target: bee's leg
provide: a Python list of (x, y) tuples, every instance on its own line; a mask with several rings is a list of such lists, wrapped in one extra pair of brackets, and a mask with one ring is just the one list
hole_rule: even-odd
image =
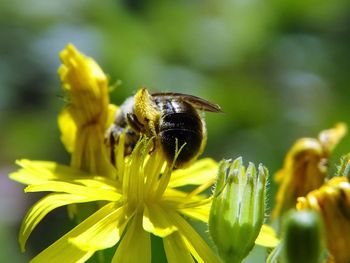
[[(145, 129), (144, 125), (141, 124), (137, 118), (135, 114), (129, 113), (128, 112), (127, 117), (128, 123), (131, 128), (139, 134), (142, 133), (147, 135)], [(153, 145), (149, 153), (151, 154), (155, 149), (157, 143), (160, 143), (158, 142), (157, 141), (156, 136), (152, 135), (152, 141)]]
[(137, 132), (140, 133), (144, 133), (145, 128), (144, 127), (139, 121), (136, 116), (135, 114), (131, 113), (127, 113), (127, 121), (129, 126)]
[(157, 147), (161, 147), (160, 142), (155, 136), (153, 137), (152, 138), (152, 146), (150, 150), (149, 149), (149, 154), (152, 154), (156, 148)]
[(116, 143), (115, 138), (113, 133), (111, 133), (109, 137), (111, 138), (109, 138), (110, 144), (110, 160), (113, 166), (116, 166), (115, 149)]

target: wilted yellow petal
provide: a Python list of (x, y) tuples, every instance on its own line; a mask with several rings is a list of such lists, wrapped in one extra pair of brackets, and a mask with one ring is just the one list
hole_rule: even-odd
[(122, 239), (112, 260), (112, 263), (133, 263), (137, 262), (150, 263), (151, 261), (151, 247), (150, 234), (142, 229), (142, 214), (136, 214), (129, 224), (125, 234)]
[(305, 197), (298, 198), (297, 209), (312, 209), (318, 212), (321, 216), (325, 230), (326, 236), (326, 241), (328, 250), (335, 260), (334, 262), (350, 262), (350, 218), (349, 214), (350, 208), (350, 183), (346, 177), (334, 177), (321, 187), (311, 192)]
[(181, 259), (181, 263), (193, 263), (195, 262), (190, 253), (184, 241), (181, 236), (178, 232), (175, 232), (170, 235), (163, 238), (164, 249), (165, 251), (168, 263), (178, 263)]
[(321, 143), (323, 147), (326, 154), (329, 155), (342, 138), (344, 137), (347, 132), (347, 127), (345, 123), (337, 123), (334, 128), (322, 131), (319, 135), (319, 140)]
[(269, 226), (264, 224), (265, 225), (262, 225), (260, 232), (255, 242), (255, 244), (266, 247), (275, 247), (279, 244), (279, 240), (276, 236), (274, 229)]
[(206, 158), (199, 160), (185, 169), (178, 169), (173, 172), (169, 183), (169, 187), (179, 187), (185, 185), (199, 185), (207, 183), (208, 181), (212, 181), (216, 178), (218, 170), (218, 165), (213, 159), (209, 158)]
[(335, 127), (321, 132), (318, 139), (308, 138), (304, 138), (300, 139), (296, 142), (288, 153), (285, 159), (283, 168), (275, 174), (275, 178), (276, 182), (281, 183), (276, 198), (276, 206), (271, 216), (276, 217), (285, 211), (295, 206), (297, 197), (304, 196), (309, 192), (320, 187), (323, 183), (327, 172), (327, 160), (335, 147), (346, 133), (347, 129), (346, 125), (343, 123), (337, 123)]
[(25, 250), (25, 245), (28, 238), (34, 229), (38, 224), (48, 213), (57, 208), (66, 205), (74, 203), (80, 203), (93, 201), (97, 198), (89, 198), (85, 196), (81, 196), (68, 194), (58, 194), (54, 193), (56, 194), (51, 194), (46, 196), (40, 200), (33, 206), (31, 208), (26, 215), (22, 222), (19, 237), (19, 242), (23, 253)]
[(164, 209), (158, 205), (154, 205), (150, 204), (145, 206), (143, 217), (143, 222), (142, 222), (144, 230), (153, 234), (160, 237), (164, 237), (167, 236), (177, 230), (177, 228), (171, 223), (171, 219), (168, 218), (168, 212)]
[(275, 174), (275, 181), (281, 184), (276, 195), (276, 205), (271, 216), (275, 218), (286, 211), (294, 207), (296, 203), (296, 199), (300, 196), (307, 194), (308, 192), (321, 186), (326, 175), (327, 169), (325, 160), (326, 156), (324, 153), (322, 146), (318, 140), (311, 138), (304, 138), (297, 140), (288, 153), (285, 159), (283, 168)]
[(288, 173), (292, 173), (294, 168), (298, 161), (302, 160), (303, 156), (307, 160), (309, 155), (318, 157), (322, 155), (323, 151), (322, 147), (319, 141), (313, 138), (302, 138), (297, 140), (287, 154), (286, 159), (285, 157), (283, 168), (275, 174), (275, 182), (281, 182), (285, 177), (289, 177), (293, 176)]

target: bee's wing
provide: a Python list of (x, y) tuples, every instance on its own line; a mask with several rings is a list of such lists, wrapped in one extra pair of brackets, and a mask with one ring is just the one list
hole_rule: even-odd
[(162, 93), (152, 93), (151, 96), (156, 97), (164, 97), (175, 98), (180, 99), (190, 104), (197, 109), (202, 111), (215, 112), (222, 112), (222, 111), (219, 105), (208, 101), (204, 99), (200, 98), (196, 96), (185, 94), (179, 93), (166, 92)]

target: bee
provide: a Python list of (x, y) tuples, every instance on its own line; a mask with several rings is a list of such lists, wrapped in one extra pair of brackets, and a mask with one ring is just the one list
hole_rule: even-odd
[(168, 92), (162, 93), (149, 93), (146, 88), (142, 88), (133, 96), (128, 98), (120, 107), (116, 115), (115, 120), (107, 132), (106, 141), (111, 150), (111, 161), (115, 165), (115, 154), (114, 147), (123, 132), (125, 135), (125, 142), (124, 155), (130, 155), (141, 135), (155, 138), (155, 142), (154, 147), (160, 147), (169, 163), (174, 161), (176, 151), (181, 147), (181, 150), (175, 161), (175, 167), (177, 168), (185, 166), (195, 160), (203, 150), (206, 143), (206, 129), (204, 119), (201, 112), (205, 111), (210, 112), (221, 112), (220, 106), (195, 96), (185, 94)]

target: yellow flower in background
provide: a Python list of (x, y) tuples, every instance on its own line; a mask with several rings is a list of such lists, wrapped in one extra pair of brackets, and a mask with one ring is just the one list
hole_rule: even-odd
[[(25, 192), (38, 192), (47, 191), (52, 192), (38, 202), (30, 209), (23, 222), (20, 233), (20, 243), (23, 251), (29, 235), (46, 214), (58, 207), (70, 204), (97, 201), (105, 201), (102, 207), (34, 258), (32, 262), (79, 262), (87, 260), (96, 251), (119, 245), (113, 258), (113, 262), (143, 262), (151, 262), (151, 252), (150, 233), (162, 238), (168, 262), (193, 262), (193, 258), (200, 262), (219, 262), (215, 255), (200, 236), (184, 218), (183, 215), (195, 219), (207, 222), (210, 208), (211, 199), (200, 194), (214, 182), (217, 171), (217, 163), (210, 159), (199, 160), (186, 169), (173, 171), (172, 164), (167, 163), (160, 149), (156, 149), (149, 154), (152, 147), (151, 139), (143, 139), (138, 144), (131, 155), (125, 160), (123, 154), (118, 154), (117, 168), (120, 172), (117, 180), (90, 174), (74, 168), (49, 162), (22, 160), (17, 163), (23, 168), (11, 175), (12, 179), (28, 185)], [(187, 185), (198, 186), (189, 192), (185, 192), (178, 188)], [(118, 148), (118, 152), (124, 152), (124, 143), (121, 139)]]
[(345, 123), (338, 123), (334, 128), (320, 132), (318, 139), (310, 138), (304, 138), (297, 140), (288, 153), (284, 161), (283, 168), (275, 174), (275, 179), (276, 183), (280, 184), (276, 199), (276, 205), (273, 211), (272, 216), (275, 218), (279, 216), (288, 210), (295, 207), (297, 197), (304, 196), (309, 192), (320, 187), (324, 182), (327, 171), (327, 161), (332, 151), (341, 139), (346, 133), (347, 129)]
[(69, 44), (60, 54), (62, 64), (58, 71), (62, 83), (63, 89), (67, 95), (69, 103), (60, 114), (58, 121), (61, 132), (61, 139), (67, 149), (71, 154), (71, 166), (93, 173), (103, 174), (105, 176), (113, 176), (114, 170), (109, 160), (108, 154), (104, 143), (105, 132), (112, 122), (115, 116), (116, 106), (109, 104), (109, 90), (107, 77), (97, 63), (91, 58), (85, 56), (76, 49), (73, 45)]
[(350, 183), (346, 177), (334, 177), (317, 190), (312, 191), (304, 197), (298, 198), (297, 209), (311, 209), (318, 212), (323, 220), (326, 236), (327, 248), (335, 262), (340, 263), (346, 263), (350, 262), (350, 187)]

